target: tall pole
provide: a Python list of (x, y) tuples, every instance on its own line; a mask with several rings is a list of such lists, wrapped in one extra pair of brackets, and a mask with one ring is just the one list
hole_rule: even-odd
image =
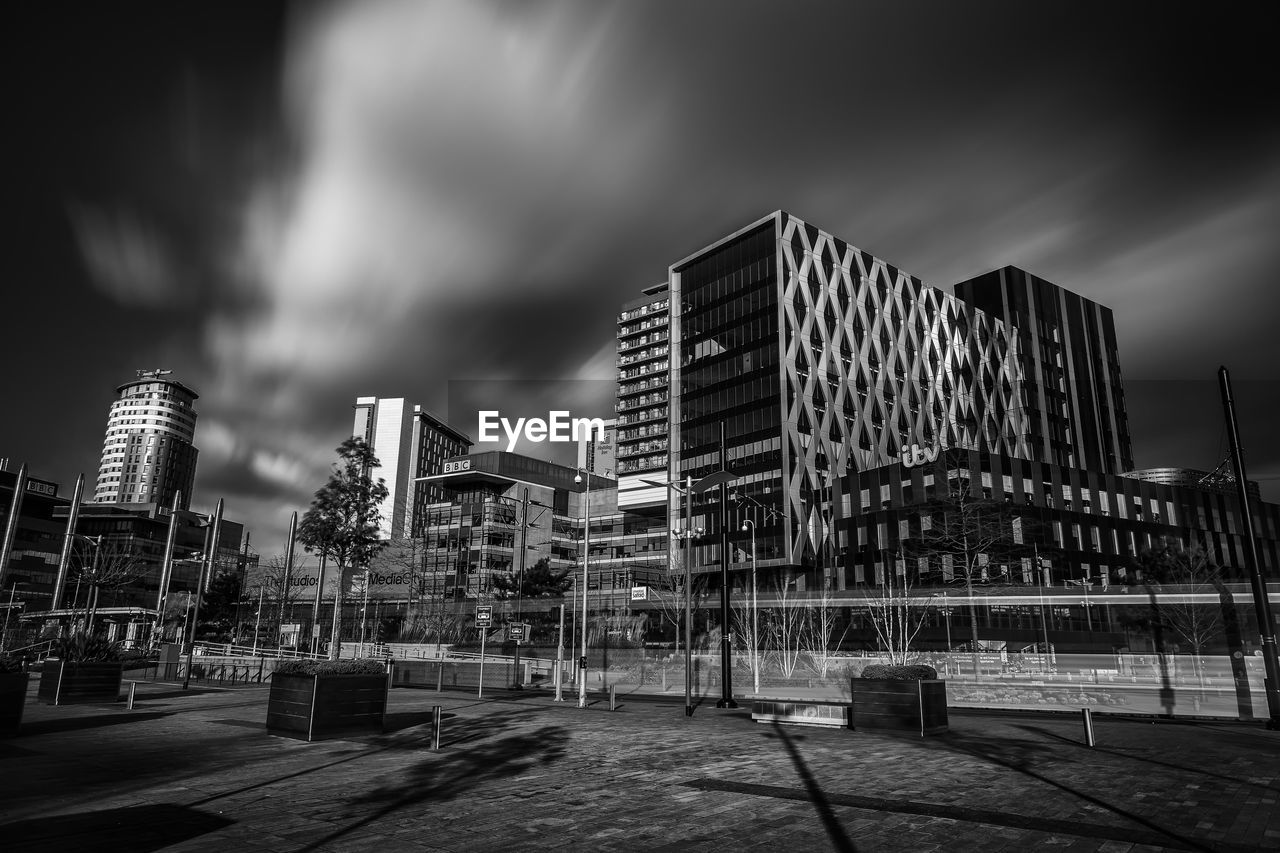
[(587, 598), (589, 563), (590, 535), (590, 472), (584, 472), (586, 487), (584, 494), (584, 534), (583, 567), (581, 657), (579, 663), (580, 677), (578, 707), (584, 709), (587, 705), (586, 695), (587, 691), (587, 674), (586, 670), (587, 658), (588, 619)]
[(6, 524), (3, 539), (0, 543), (0, 587), (8, 571), (9, 563), (15, 537), (27, 480), (27, 467), (24, 462), (20, 467), (14, 486), (14, 491)]
[(753, 691), (757, 696), (760, 690), (759, 683), (758, 649), (759, 643), (758, 629), (757, 588), (757, 552), (755, 522), (751, 519), (746, 519), (743, 526), (749, 526), (751, 535), (752, 592), (751, 605), (751, 647), (750, 651), (753, 676)]
[(168, 592), (172, 574), (178, 517), (178, 513), (182, 492), (176, 489), (171, 507), (165, 547), (161, 569), (161, 574), (156, 605), (156, 616), (153, 626), (151, 645), (155, 644), (160, 634), (160, 628), (166, 609)]
[(369, 589), (371, 577), (371, 570), (366, 566), (362, 587), (363, 597), (361, 615), (361, 630), (358, 657), (364, 657), (364, 648), (367, 631), (367, 612)]
[(220, 498), (217, 503), (209, 532), (206, 540), (208, 544), (201, 566), (200, 575), (198, 579), (189, 635), (187, 641), (187, 658), (182, 689), (187, 690), (189, 686), (194, 650), (194, 643), (198, 622), (199, 612), (207, 575), (211, 577), (215, 563), (216, 551), (219, 544), (219, 534), (223, 513), (224, 501)]
[[(522, 593), (526, 563), (528, 528), (529, 489), (526, 485), (523, 491), (523, 507), (521, 525), (521, 541), (519, 547), (517, 587), (517, 624), (523, 625), (522, 616)], [(518, 689), (523, 689), (520, 655), (521, 638), (515, 639), (514, 661), (515, 681), (513, 686)]]
[[(720, 598), (721, 652), (721, 673), (722, 695), (715, 707), (732, 709), (739, 707), (733, 698), (732, 687), (732, 659), (731, 636), (729, 617), (729, 581), (728, 560), (729, 536), (727, 524), (727, 480), (721, 480), (719, 487), (720, 562), (721, 585)], [(720, 470), (728, 472), (725, 431), (725, 421), (720, 421), (720, 443), (719, 448)]]
[(85, 631), (86, 635), (92, 635), (93, 625), (96, 615), (98, 597), (97, 592), (99, 587), (98, 583), (99, 579), (100, 555), (103, 537), (99, 535), (96, 540), (91, 572), (92, 580), (88, 594), (89, 602)]
[(80, 505), (84, 484), (84, 473), (78, 476), (68, 514), (67, 526), (59, 562), (59, 566), (53, 590), (50, 609), (56, 611), (61, 607), (65, 583), (68, 575)]
[(685, 527), (684, 531), (685, 593), (685, 622), (684, 626), (685, 642), (685, 715), (690, 718), (693, 714), (692, 693), (692, 653), (691, 649), (692, 627), (691, 563), (692, 559), (692, 505), (693, 489), (692, 476), (687, 474), (685, 489)]
[(321, 542), (321, 547), (318, 568), (317, 587), (313, 607), (311, 654), (315, 655), (319, 652), (321, 620), (320, 616), (324, 583), (325, 579), (327, 554)]
[(564, 627), (565, 607), (562, 602), (559, 606), (559, 623), (557, 651), (555, 669), (555, 701), (560, 702), (564, 701), (563, 694), (564, 636)]
[(298, 514), (296, 510), (292, 512), (287, 538), (284, 577), (281, 583), (281, 596), (279, 604), (279, 618), (277, 623), (276, 640), (277, 647), (281, 645), (282, 631), (285, 617), (285, 613), (290, 591), (291, 578), (293, 570)]
[(255, 629), (252, 654), (256, 656), (258, 651), (261, 617), (263, 607), (265, 590), (265, 584), (259, 583), (259, 600), (255, 620)]
[(1264, 686), (1269, 716), (1266, 729), (1280, 731), (1280, 661), (1277, 656), (1277, 640), (1265, 583), (1260, 570), (1244, 460), (1235, 413), (1229, 375), (1226, 366), (1220, 366), (1219, 378), (1237, 485), (1244, 553), (1249, 574), (1261, 639), (1261, 647), (1266, 677)]
[(3, 652), (7, 647), (7, 634), (10, 615), (14, 607), (16, 588), (20, 583), (15, 581), (11, 583), (9, 603), (6, 609), (3, 629), (0, 633), (0, 652)]

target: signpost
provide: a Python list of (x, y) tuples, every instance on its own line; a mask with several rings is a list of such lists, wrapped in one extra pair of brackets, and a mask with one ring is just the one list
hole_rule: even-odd
[(492, 625), (492, 605), (478, 605), (476, 608), (475, 623), (481, 634), (481, 655), (480, 660), (477, 698), (483, 698), (483, 680), (486, 642), (487, 638), (487, 629)]

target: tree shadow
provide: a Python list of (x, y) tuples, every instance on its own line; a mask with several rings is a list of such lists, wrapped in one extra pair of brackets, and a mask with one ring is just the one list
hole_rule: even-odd
[(123, 850), (144, 852), (162, 849), (223, 828), (233, 823), (230, 819), (174, 804), (155, 804), (36, 818), (0, 825), (0, 837), (4, 838), (5, 849), (11, 853), (20, 851), (73, 850), (89, 853), (112, 853)]
[(172, 712), (164, 711), (140, 712), (114, 712), (109, 714), (42, 720), (22, 723), (19, 732), (19, 736), (30, 736), (65, 732), (137, 723), (170, 716)]
[[(303, 850), (323, 849), (347, 835), (402, 809), (427, 803), (445, 802), (464, 796), (477, 787), (492, 780), (506, 779), (537, 766), (553, 763), (564, 757), (569, 737), (566, 730), (559, 726), (544, 726), (538, 729), (489, 740), (496, 731), (507, 727), (507, 721), (485, 719), (468, 721), (450, 728), (448, 741), (442, 743), (442, 753), (430, 753), (389, 782), (350, 801), (353, 813), (358, 819), (340, 829), (310, 843)], [(451, 749), (465, 743), (470, 745), (465, 749)]]
[(1099, 746), (1088, 747), (1076, 740), (1035, 726), (1020, 724), (1017, 728), (1040, 735), (1096, 753), (1102, 753), (1167, 768), (1181, 772), (1192, 773), (1238, 784), (1252, 785), (1270, 791), (1270, 786), (1265, 783), (1252, 782), (1247, 779), (1228, 776), (1200, 768), (1195, 768), (1134, 754), (1132, 750), (1111, 748)]
[(831, 842), (833, 849), (845, 853), (852, 853), (857, 850), (852, 841), (845, 832), (834, 812), (828, 799), (797, 749), (796, 742), (806, 739), (803, 735), (792, 735), (787, 733), (782, 725), (776, 721), (771, 724), (775, 735), (785, 748), (804, 786), (809, 799), (822, 822)]
[(1034, 768), (1039, 764), (1063, 764), (1062, 756), (1051, 746), (1030, 741), (1012, 741), (1004, 739), (969, 737), (952, 731), (935, 739), (940, 745), (1022, 774), (1044, 784), (1076, 797), (1100, 809), (1142, 826), (1193, 850), (1208, 851), (1213, 848), (1100, 798), (1049, 777)]

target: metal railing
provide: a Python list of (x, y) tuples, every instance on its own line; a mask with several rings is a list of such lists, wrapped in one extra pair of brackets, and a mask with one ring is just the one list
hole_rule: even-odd
[(222, 643), (198, 642), (194, 644), (195, 656), (252, 657), (256, 658), (261, 657), (281, 659), (328, 659), (328, 654), (281, 648), (268, 648)]

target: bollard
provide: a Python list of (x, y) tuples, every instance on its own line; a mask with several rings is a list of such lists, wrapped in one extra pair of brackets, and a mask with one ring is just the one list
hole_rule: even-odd
[(441, 730), (442, 710), (442, 706), (433, 706), (432, 739), (432, 751), (438, 751), (440, 747), (440, 738)]
[(609, 695), (610, 711), (616, 711), (616, 698), (615, 685), (609, 685)]
[(1085, 733), (1085, 741), (1086, 745), (1092, 748), (1095, 744), (1095, 740), (1091, 713), (1091, 709), (1087, 708), (1082, 708), (1082, 715)]
[(136, 692), (137, 682), (130, 681), (129, 684), (129, 689), (127, 701), (127, 710), (132, 710), (134, 706)]
[(438, 663), (437, 683), (436, 687), (437, 693), (442, 692), (442, 681), (444, 661), (441, 658)]

